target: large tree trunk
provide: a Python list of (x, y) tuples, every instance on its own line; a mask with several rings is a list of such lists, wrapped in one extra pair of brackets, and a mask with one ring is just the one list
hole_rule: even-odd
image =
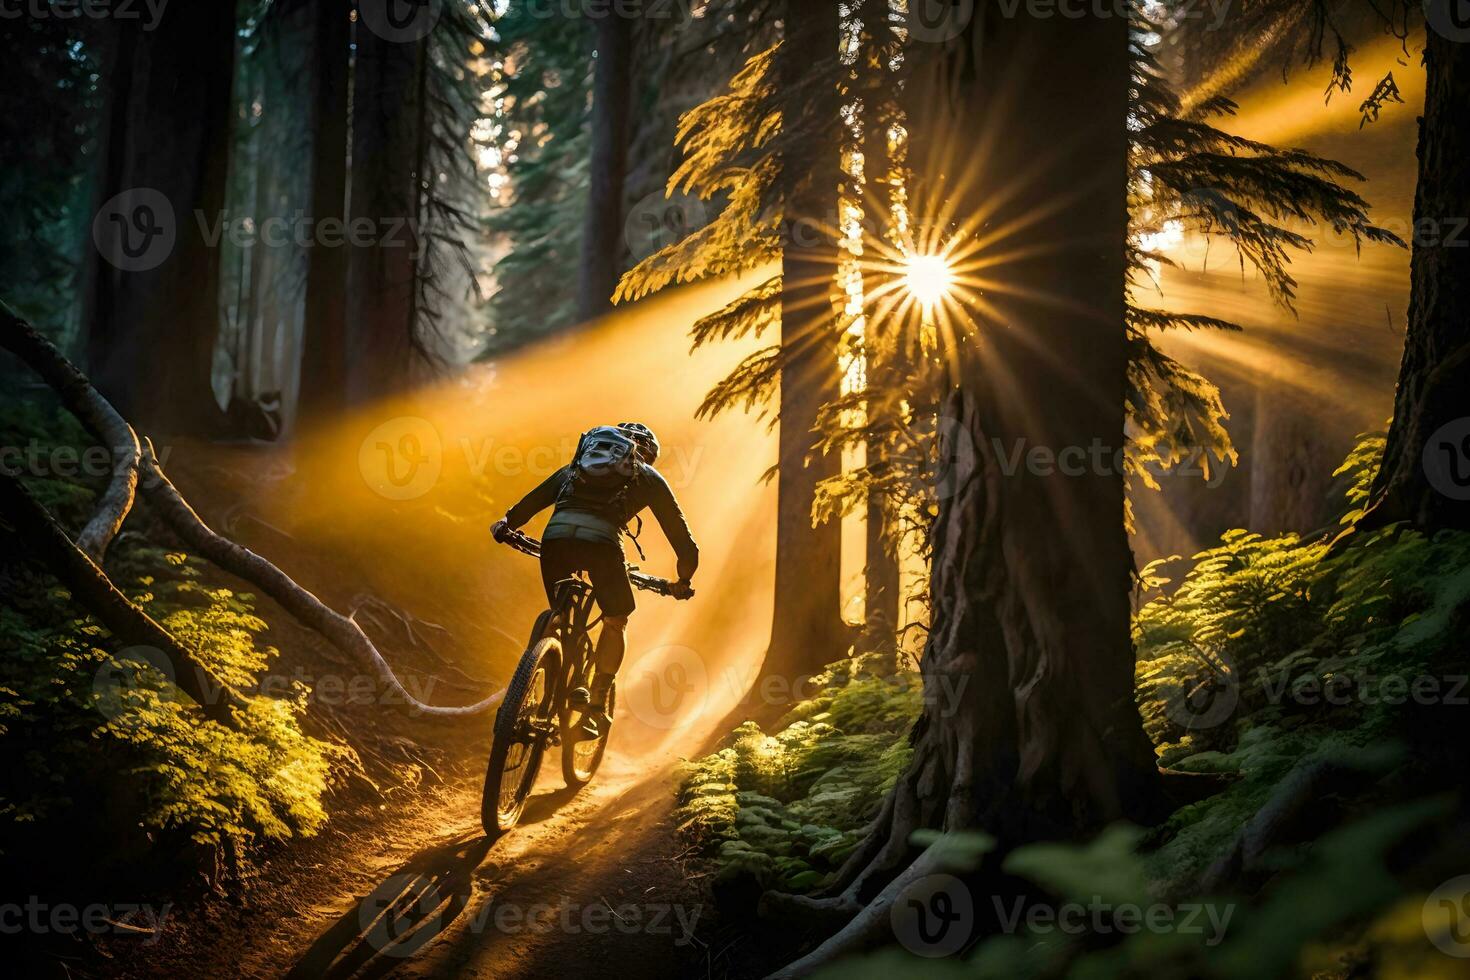
[[(89, 299), (89, 359), (102, 391), (143, 424), (155, 430), (209, 434), (217, 430), (222, 416), (210, 385), (218, 323), (219, 248), (200, 226), (217, 229), (225, 208), (235, 42), (235, 3), (221, 2), (170, 5), (153, 28), (144, 31), (138, 21), (118, 20), (119, 38), (106, 141), (107, 165), (101, 199), (105, 204), (130, 191), (97, 215), (99, 238), (106, 242)], [(166, 210), (152, 195), (155, 191), (168, 201)]]
[(350, 254), (348, 396), (350, 403), (368, 403), (404, 391), (410, 384), (416, 309), (418, 228), (414, 228), (421, 194), (421, 175), (415, 171), (419, 151), (423, 65), (428, 41), (402, 42), (385, 40), (370, 29), (357, 30), (357, 57), (354, 79), (351, 192), (351, 222), (373, 224), (373, 242), (353, 245)]
[(1470, 45), (1448, 39), (1431, 26), (1426, 30), (1425, 65), (1427, 81), (1418, 148), (1419, 170), (1416, 198), (1407, 337), (1384, 460), (1374, 485), (1375, 504), (1366, 521), (1373, 526), (1406, 519), (1429, 532), (1444, 528), (1470, 529), (1470, 244), (1462, 217), (1470, 213), (1470, 127), (1465, 118), (1465, 107), (1470, 104)]
[(585, 321), (611, 310), (611, 299), (621, 272), (624, 185), (626, 175), (632, 88), (633, 20), (608, 9), (596, 18), (596, 62), (592, 116), (592, 149), (588, 209), (581, 247), (578, 316)]
[[(1125, 19), (1092, 11), (1080, 18), (1006, 18), (992, 7), (961, 39), (934, 67), (962, 79), (953, 93), (961, 115), (953, 129), (920, 131), (927, 173), (939, 175), (937, 204), (955, 202), (961, 219), (985, 217), (980, 227), (988, 312), (968, 318), (975, 333), (950, 348), (956, 385), (942, 421), (952, 437), (954, 496), (941, 506), (932, 576), (934, 627), (926, 653), (926, 678), (971, 676), (973, 700), (953, 715), (932, 707), (926, 712), (911, 775), (938, 767), (952, 775), (931, 784), (944, 790), (944, 824), (956, 828), (983, 822), (1011, 839), (1068, 834), (1142, 811), (1158, 774), (1135, 706), (1129, 596), (1132, 559), (1124, 527), (1124, 476), (1111, 462), (1123, 442), (1127, 355), (1124, 326), (1129, 41)], [(1050, 448), (1068, 469), (1021, 466), (1007, 473), (1016, 446)], [(980, 150), (933, 162), (946, 134), (980, 134)], [(1104, 458), (1075, 467), (1076, 453), (1106, 446)], [(959, 169), (977, 168), (974, 180), (945, 179)], [(928, 783), (910, 781), (905, 785), (920, 793)]]
[[(1152, 815), (1158, 774), (1133, 698), (1134, 657), (1129, 634), (1130, 553), (1124, 529), (1123, 482), (1111, 459), (1124, 438), (1127, 41), (1125, 21), (1114, 17), (1005, 18), (993, 5), (950, 44), (917, 46), (909, 92), (917, 227), (931, 214), (952, 215), (989, 288), (964, 287), (938, 319), (952, 386), (941, 405), (940, 510), (934, 530), (930, 592), (931, 629), (922, 660), (926, 704), (913, 734), (914, 754), (866, 842), (839, 875), (844, 901), (867, 902), (912, 856), (910, 837), (915, 828), (985, 828), (1007, 845), (1035, 838), (1069, 837), (1119, 818)], [(1100, 465), (1066, 456), (1068, 472), (1024, 463), (1027, 450), (1105, 447)], [(1021, 465), (1010, 465), (1016, 446), (1023, 448)]]
[[(316, 0), (313, 72), (310, 100), (312, 142), (311, 226), (320, 228), (323, 222), (341, 222), (346, 218), (349, 60), (352, 0)], [(329, 422), (345, 407), (347, 340), (346, 298), (347, 288), (347, 253), (344, 247), (324, 247), (319, 243), (309, 250), (306, 291), (298, 420), (301, 428), (317, 428)]]
[(840, 382), (833, 294), (837, 251), (831, 232), (835, 221), (840, 180), (837, 90), (811, 84), (812, 61), (835, 56), (840, 39), (837, 5), (791, 0), (787, 5), (786, 38), (779, 56), (781, 83), (789, 96), (783, 110), (789, 126), (797, 119), (830, 120), (832, 140), (808, 140), (812, 159), (799, 159), (802, 146), (786, 145), (783, 178), (786, 236), (782, 262), (781, 333), (782, 367), (779, 385), (778, 502), (773, 631), (765, 671), (794, 678), (813, 673), (845, 652), (846, 638), (840, 615), (840, 523), (834, 520), (813, 527), (812, 515), (816, 484), (839, 473), (839, 455), (816, 453), (814, 430), (820, 408), (840, 395)]

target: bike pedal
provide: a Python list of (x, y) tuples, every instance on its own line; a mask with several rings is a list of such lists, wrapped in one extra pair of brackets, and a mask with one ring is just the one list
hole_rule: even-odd
[(571, 691), (568, 698), (568, 702), (572, 708), (583, 709), (587, 707), (591, 704), (591, 695), (589, 690), (585, 687), (577, 687)]

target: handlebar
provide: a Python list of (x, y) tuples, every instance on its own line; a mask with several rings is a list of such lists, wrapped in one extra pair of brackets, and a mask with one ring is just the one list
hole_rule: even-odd
[[(638, 589), (669, 597), (686, 599), (694, 597), (694, 590), (690, 590), (687, 596), (679, 597), (674, 594), (675, 582), (640, 572), (634, 565), (627, 565), (630, 582)], [(519, 531), (506, 530), (501, 542), (514, 550), (519, 551), (529, 556), (539, 558), (541, 554), (541, 541)]]

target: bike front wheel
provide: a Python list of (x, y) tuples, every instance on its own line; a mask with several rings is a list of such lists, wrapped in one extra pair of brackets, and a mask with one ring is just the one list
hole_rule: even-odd
[(495, 837), (512, 829), (519, 820), (539, 772), (547, 743), (555, 730), (557, 675), (563, 657), (560, 641), (554, 637), (544, 637), (523, 655), (497, 714), (492, 745), (482, 797), (482, 824), (487, 835)]

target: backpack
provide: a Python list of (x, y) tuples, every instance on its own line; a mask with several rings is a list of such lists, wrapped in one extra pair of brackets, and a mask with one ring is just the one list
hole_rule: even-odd
[(630, 536), (641, 557), (642, 550), (638, 543), (638, 535), (641, 531), (641, 517), (638, 532), (629, 531), (625, 525), (629, 519), (626, 513), (628, 493), (639, 480), (641, 469), (636, 443), (629, 435), (614, 427), (604, 426), (589, 430), (580, 437), (567, 477), (557, 497), (557, 505), (598, 514)]

